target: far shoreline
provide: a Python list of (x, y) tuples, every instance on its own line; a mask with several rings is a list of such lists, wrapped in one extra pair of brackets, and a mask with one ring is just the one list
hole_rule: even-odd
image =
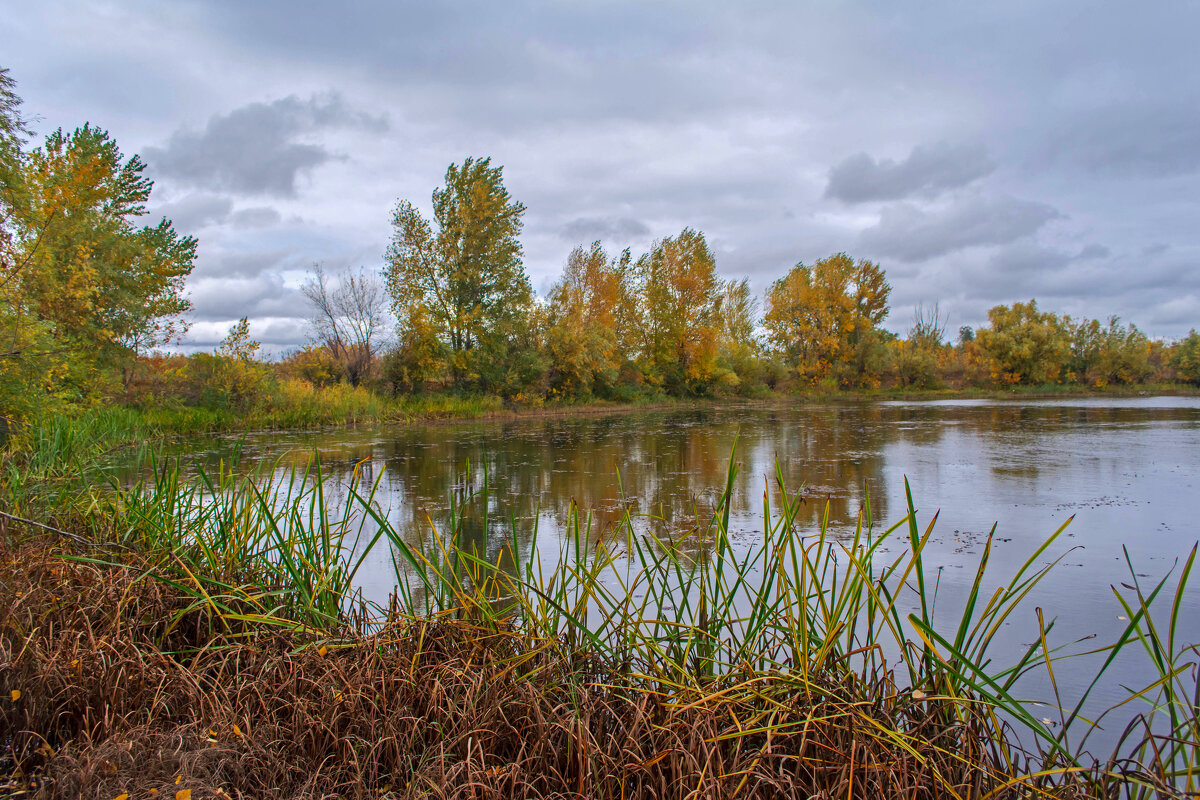
[[(217, 416), (203, 408), (183, 407), (168, 410), (119, 405), (114, 411), (126, 417), (132, 439), (140, 437), (142, 442), (170, 440), (210, 434), (258, 434), (274, 432), (335, 430), (370, 425), (403, 427), (407, 426), (551, 419), (568, 419), (692, 409), (755, 408), (883, 402), (928, 402), (950, 400), (1050, 400), (1076, 398), (1127, 398), (1177, 396), (1200, 397), (1200, 387), (1177, 384), (1118, 385), (1103, 388), (1059, 385), (1017, 386), (1007, 388), (917, 389), (775, 392), (759, 397), (724, 396), (685, 398), (660, 398), (630, 402), (598, 401), (533, 406), (507, 403), (497, 408), (478, 408), (480, 398), (461, 398), (451, 395), (432, 395), (424, 397), (444, 407), (409, 412), (382, 397), (381, 414), (347, 414), (343, 419), (323, 419), (311, 423), (289, 424), (285, 413), (225, 411)], [(483, 401), (502, 402), (499, 398), (484, 398)]]

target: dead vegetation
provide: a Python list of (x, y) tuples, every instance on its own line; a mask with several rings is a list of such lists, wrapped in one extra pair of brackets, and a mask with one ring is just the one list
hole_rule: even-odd
[(717, 680), (704, 690), (649, 681), (582, 656), (568, 657), (514, 633), (490, 631), (460, 620), (395, 619), (376, 632), (320, 641), (302, 632), (227, 630), (192, 595), (148, 576), (132, 556), (124, 569), (71, 558), (61, 544), (43, 539), (0, 543), (0, 765), (12, 796), (113, 798), (126, 793), (131, 797), (264, 797), (628, 798), (741, 797), (940, 797), (1073, 796), (1075, 789), (1010, 778), (1022, 765), (1001, 765), (982, 719), (913, 692), (900, 692), (885, 678), (869, 686), (852, 679), (765, 675)]

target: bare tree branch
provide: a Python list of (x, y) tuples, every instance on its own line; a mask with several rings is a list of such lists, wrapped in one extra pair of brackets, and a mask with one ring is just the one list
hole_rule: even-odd
[(314, 341), (328, 350), (341, 365), (349, 382), (354, 386), (369, 378), (386, 324), (387, 295), (381, 277), (360, 270), (356, 272), (344, 271), (331, 280), (319, 263), (312, 268), (312, 277), (301, 289), (316, 311), (312, 320)]

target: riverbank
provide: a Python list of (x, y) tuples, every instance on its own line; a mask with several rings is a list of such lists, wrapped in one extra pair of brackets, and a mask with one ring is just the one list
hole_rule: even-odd
[(696, 398), (649, 397), (633, 402), (594, 401), (521, 406), (493, 396), (417, 395), (388, 398), (343, 386), (320, 389), (297, 383), (288, 387), (272, 405), (221, 409), (183, 405), (101, 406), (15, 425), (8, 437), (19, 448), (44, 446), (47, 442), (88, 441), (92, 447), (114, 448), (202, 434), (335, 428), (365, 424), (425, 424), (473, 421), (579, 417), (705, 407), (760, 407), (847, 402), (1048, 399), (1099, 397), (1200, 396), (1200, 387), (1173, 383), (1093, 388), (1071, 385), (1016, 386), (1004, 389), (942, 389), (772, 393), (756, 398), (722, 397)]

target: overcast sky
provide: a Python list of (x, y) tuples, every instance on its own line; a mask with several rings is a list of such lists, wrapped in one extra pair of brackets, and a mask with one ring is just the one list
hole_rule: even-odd
[(706, 233), (724, 277), (748, 277), (759, 293), (792, 266), (841, 251), (880, 262), (894, 288), (887, 327), (906, 333), (916, 304), (938, 302), (952, 329), (985, 321), (988, 307), (1034, 297), (1048, 310), (1100, 318), (1116, 313), (1154, 336), (1175, 337), (1200, 324), (1200, 7), (1196, 3), (916, 2), (491, 2), (306, 4), (292, 0), (76, 2), (0, 0), (0, 66), (8, 66), (39, 132), (90, 122), (108, 129), (126, 153), (140, 152), (155, 183), (152, 210), (200, 239), (199, 262), (187, 286), (194, 306), (191, 346), (210, 347), (242, 316), (250, 316), (252, 333), (275, 350), (304, 342), (307, 311), (298, 289), (310, 264), (380, 270), (394, 202), (406, 197), (425, 209), (448, 164), (475, 154), (502, 165), (509, 192), (528, 207), (523, 241), (532, 285), (543, 294), (556, 279), (572, 246), (599, 238), (613, 251), (632, 246), (635, 254), (688, 225)]

